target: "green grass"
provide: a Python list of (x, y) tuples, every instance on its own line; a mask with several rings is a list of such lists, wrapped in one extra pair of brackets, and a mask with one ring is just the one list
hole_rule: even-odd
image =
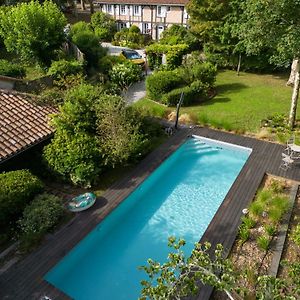
[[(236, 72), (227, 70), (218, 73), (216, 84), (217, 95), (212, 99), (200, 105), (181, 108), (181, 113), (192, 113), (197, 116), (198, 123), (228, 130), (256, 132), (260, 129), (261, 121), (269, 116), (278, 113), (288, 114), (290, 106), (292, 92), (291, 88), (285, 85), (288, 75), (278, 76), (280, 75), (271, 75), (247, 73), (241, 73), (237, 77)], [(146, 98), (136, 103), (136, 106), (143, 107), (156, 116), (166, 116), (166, 110), (175, 110), (175, 108), (167, 108)]]

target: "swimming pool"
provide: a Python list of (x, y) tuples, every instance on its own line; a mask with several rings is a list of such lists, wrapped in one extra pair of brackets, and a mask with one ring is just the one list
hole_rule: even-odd
[(138, 299), (141, 287), (139, 282), (145, 278), (144, 272), (137, 270), (138, 266), (145, 265), (148, 258), (164, 262), (168, 253), (167, 240), (170, 235), (186, 239), (185, 253), (189, 254), (193, 248), (195, 242), (199, 241), (237, 176), (251, 153), (250, 149), (219, 142), (204, 138), (193, 137), (189, 139), (182, 145), (162, 164), (130, 195), (45, 276), (45, 279), (74, 299), (79, 300), (102, 299), (100, 300)]

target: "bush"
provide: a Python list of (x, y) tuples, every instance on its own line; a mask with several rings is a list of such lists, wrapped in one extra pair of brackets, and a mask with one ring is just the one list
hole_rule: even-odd
[(215, 66), (210, 63), (201, 63), (193, 66), (191, 72), (192, 70), (192, 81), (199, 80), (207, 84), (211, 87), (213, 87), (215, 82), (217, 73), (217, 69)]
[(182, 105), (185, 106), (191, 105), (191, 104), (196, 102), (200, 103), (200, 102), (205, 100), (207, 95), (207, 86), (203, 84), (203, 83), (199, 81), (196, 81), (191, 84), (191, 86), (187, 86), (182, 88), (178, 88), (173, 90), (168, 93), (164, 94), (162, 97), (162, 103), (163, 103), (169, 106), (176, 106), (179, 101), (182, 91), (184, 94), (184, 96)]
[(34, 241), (39, 238), (53, 228), (59, 221), (64, 214), (64, 210), (61, 199), (53, 195), (48, 194), (44, 193), (35, 197), (33, 201), (26, 207), (21, 218), (18, 222), (21, 234), (21, 240), (26, 240), (27, 243)]
[(129, 28), (124, 28), (120, 31), (115, 34), (114, 39), (116, 43), (117, 44), (124, 47), (127, 47), (136, 49), (142, 47), (147, 43), (151, 42), (151, 38), (149, 41), (149, 37), (143, 37), (145, 36), (140, 33), (140, 29), (137, 26), (133, 25), (128, 29)]
[(291, 234), (291, 239), (296, 245), (300, 246), (300, 224), (298, 224), (295, 228)]
[(95, 34), (86, 22), (79, 22), (75, 24), (71, 27), (70, 37), (73, 43), (77, 45), (80, 50), (84, 53), (89, 66), (97, 65), (98, 61), (101, 57), (105, 56), (106, 51), (100, 44), (100, 40)]
[(146, 51), (150, 69), (151, 68), (160, 68), (161, 66), (161, 59), (163, 54), (166, 54), (166, 58), (167, 62), (166, 67), (170, 70), (172, 70), (178, 67), (182, 64), (182, 61), (183, 55), (187, 53), (188, 49), (188, 45), (184, 44), (170, 45), (165, 45), (157, 43), (147, 46)]
[(50, 144), (44, 148), (44, 156), (49, 165), (54, 171), (63, 176), (63, 178), (71, 180), (76, 185), (90, 186), (101, 170), (100, 158), (101, 158), (96, 137), (83, 133), (72, 134), (64, 131), (57, 134), (57, 133)]
[(70, 75), (75, 75), (83, 72), (83, 63), (76, 60), (72, 60), (70, 61), (62, 59), (62, 60), (52, 62), (51, 66), (48, 71), (48, 75), (50, 75), (56, 80), (58, 80)]
[(128, 61), (122, 62), (124, 63), (114, 65), (109, 73), (109, 78), (112, 83), (117, 85), (122, 90), (124, 90), (128, 88), (132, 83), (137, 82), (142, 79), (142, 68), (139, 66), (135, 64)]
[(18, 78), (22, 78), (26, 76), (26, 72), (25, 68), (17, 64), (12, 63), (4, 59), (0, 59), (0, 75)]
[(82, 21), (81, 21), (72, 25), (70, 29), (70, 37), (71, 37), (79, 33), (86, 32), (93, 32), (91, 27), (89, 23)]
[(119, 56), (112, 56), (108, 55), (103, 57), (99, 60), (98, 66), (99, 70), (104, 74), (108, 74), (110, 70), (111, 70), (114, 65), (122, 63), (125, 61), (125, 58), (123, 58)]
[(4, 226), (11, 222), (14, 222), (19, 216), (22, 212), (26, 205), (32, 200), (34, 196), (42, 191), (43, 185), (41, 181), (35, 176), (31, 174), (29, 170), (18, 170), (0, 174), (0, 226)]
[(153, 100), (155, 100), (161, 102), (162, 95), (167, 93), (176, 88), (180, 87), (182, 84), (182, 80), (180, 76), (175, 72), (171, 71), (161, 71), (153, 73), (151, 76), (147, 76), (146, 83), (146, 88), (148, 96)]

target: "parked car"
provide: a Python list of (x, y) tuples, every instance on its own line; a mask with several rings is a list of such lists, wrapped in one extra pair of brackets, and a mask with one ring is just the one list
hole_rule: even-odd
[(137, 51), (129, 49), (125, 49), (121, 51), (120, 57), (124, 58), (128, 60), (129, 60), (135, 64), (139, 65), (144, 68), (145, 66), (145, 61), (144, 59)]

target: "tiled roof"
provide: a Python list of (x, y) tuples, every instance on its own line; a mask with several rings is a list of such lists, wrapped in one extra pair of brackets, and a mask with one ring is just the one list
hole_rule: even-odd
[(182, 6), (186, 5), (189, 1), (190, 0), (150, 0), (145, 3), (143, 0), (97, 0), (93, 2), (95, 3), (104, 4), (108, 3), (109, 4), (131, 4), (150, 5), (178, 5)]
[(10, 158), (20, 152), (39, 143), (49, 137), (53, 133), (53, 129), (49, 126), (48, 121), (49, 121), (48, 116), (51, 113), (57, 113), (56, 109), (52, 107), (43, 105), (43, 106), (36, 104), (28, 95), (10, 91), (0, 90), (0, 163)]

